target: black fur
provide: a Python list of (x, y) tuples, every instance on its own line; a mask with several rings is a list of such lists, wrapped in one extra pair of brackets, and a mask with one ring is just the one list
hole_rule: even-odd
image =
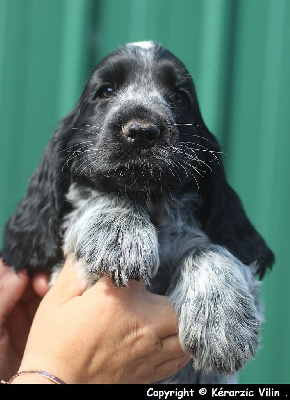
[[(129, 161), (127, 152), (123, 147), (123, 139), (119, 133), (120, 127), (128, 119), (135, 115), (137, 119), (148, 119), (145, 108), (136, 109), (134, 102), (128, 102), (128, 107), (107, 126), (114, 133), (100, 139), (97, 134), (106, 122), (107, 110), (111, 102), (101, 97), (100, 92), (105, 85), (112, 84), (117, 91), (134, 82), (138, 85), (140, 70), (147, 73), (138, 55), (139, 48), (130, 48), (122, 47), (104, 59), (97, 67), (87, 85), (77, 106), (61, 123), (46, 148), (39, 166), (31, 177), (26, 196), (19, 205), (15, 214), (8, 222), (5, 228), (2, 255), (4, 262), (16, 269), (27, 268), (30, 272), (41, 269), (49, 270), (63, 259), (61, 226), (65, 215), (71, 209), (66, 199), (66, 193), (72, 182), (81, 185), (100, 188), (106, 191), (122, 191), (144, 203), (145, 186), (157, 199), (162, 191), (198, 191), (203, 201), (200, 217), (205, 231), (212, 241), (225, 246), (244, 263), (249, 264), (254, 261), (258, 261), (258, 272), (262, 278), (267, 267), (273, 264), (273, 255), (262, 238), (249, 221), (244, 211), (239, 198), (227, 183), (220, 154), (220, 148), (215, 138), (207, 129), (200, 112), (192, 79), (182, 63), (164, 48), (156, 46), (154, 52), (154, 62), (146, 67), (153, 69), (154, 83), (170, 104), (177, 123), (194, 125), (176, 125), (176, 132), (170, 133), (172, 137), (179, 134), (179, 141), (192, 142), (197, 150), (199, 160), (196, 164), (197, 173), (188, 176), (181, 166), (175, 176), (164, 172), (161, 181), (151, 175), (151, 171), (143, 171), (144, 176), (138, 187), (130, 191), (130, 182), (121, 182), (121, 165), (119, 175), (115, 176), (108, 171), (108, 163), (117, 163), (110, 153), (116, 152), (119, 161), (123, 158), (123, 164)], [(69, 159), (73, 152), (89, 150), (86, 140), (98, 143), (104, 149), (96, 152), (96, 156), (103, 159), (103, 165), (87, 160), (82, 166), (76, 153)], [(131, 178), (133, 182), (139, 170), (132, 161)], [(167, 125), (166, 117), (162, 121), (162, 109), (155, 119), (160, 119), (156, 124)], [(165, 169), (160, 159), (160, 166), (156, 165), (155, 171)], [(112, 147), (117, 145), (118, 149), (104, 150), (105, 146)], [(90, 169), (84, 167), (90, 162)], [(167, 138), (161, 138), (165, 143)], [(184, 96), (184, 100), (177, 97)]]

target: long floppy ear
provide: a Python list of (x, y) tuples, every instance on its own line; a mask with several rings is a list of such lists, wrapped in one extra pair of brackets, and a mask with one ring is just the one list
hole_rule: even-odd
[(202, 185), (203, 209), (203, 217), (204, 229), (211, 240), (215, 243), (225, 246), (230, 252), (247, 265), (256, 262), (257, 266), (257, 272), (262, 279), (267, 267), (271, 267), (274, 262), (274, 256), (262, 237), (256, 230), (247, 217), (240, 199), (236, 192), (231, 188), (227, 181), (222, 161), (219, 155), (220, 148), (214, 136), (205, 128), (203, 134), (208, 141), (210, 147), (215, 151), (219, 161), (212, 164), (212, 172), (206, 176)]
[(53, 136), (50, 140), (45, 149), (40, 163), (30, 179), (26, 195), (19, 205), (16, 212), (7, 223), (4, 229), (3, 248), (1, 252), (1, 256), (6, 264), (17, 269), (25, 268), (31, 273), (37, 270), (48, 270), (56, 263), (62, 259), (61, 241), (60, 232), (60, 226), (65, 205), (65, 195), (69, 182), (69, 178), (66, 172), (62, 171), (62, 167), (59, 154), (61, 145), (62, 138), (70, 128), (74, 115), (74, 110), (71, 114), (62, 120)]

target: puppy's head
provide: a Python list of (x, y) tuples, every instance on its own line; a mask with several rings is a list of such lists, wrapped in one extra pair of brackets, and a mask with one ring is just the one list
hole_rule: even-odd
[(210, 162), (215, 159), (213, 144), (209, 142), (199, 110), (193, 82), (190, 75), (183, 64), (167, 50), (152, 41), (124, 45), (102, 60), (92, 75), (84, 91), (77, 109), (73, 123), (63, 148), (64, 161), (77, 179), (84, 179), (94, 184), (102, 185), (111, 189), (129, 192), (158, 192), (182, 186), (192, 180), (198, 190), (200, 177), (210, 170)]
[(227, 182), (222, 162), (219, 156), (219, 146), (215, 138), (207, 129), (200, 114), (193, 81), (184, 65), (168, 51), (153, 42), (144, 42), (124, 45), (101, 61), (92, 75), (75, 109), (61, 121), (55, 133), (46, 147), (40, 164), (32, 176), (25, 196), (14, 215), (5, 226), (2, 254), (4, 261), (15, 268), (48, 269), (62, 259), (61, 225), (65, 214), (72, 210), (66, 199), (69, 186), (75, 182), (103, 190), (124, 192), (141, 202), (163, 192), (199, 191), (202, 205), (199, 214), (201, 224), (212, 242), (225, 246), (245, 264), (255, 263), (261, 277), (274, 260), (273, 254), (246, 216), (239, 198)]

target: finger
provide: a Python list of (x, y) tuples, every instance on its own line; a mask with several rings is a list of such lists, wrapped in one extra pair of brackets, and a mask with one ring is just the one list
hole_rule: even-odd
[(84, 283), (78, 274), (77, 269), (74, 262), (68, 257), (61, 271), (54, 284), (47, 294), (48, 295), (55, 295), (55, 301), (61, 303), (65, 302), (74, 297), (82, 295), (86, 288)]
[(183, 356), (167, 360), (162, 363), (161, 363), (155, 367), (154, 375), (152, 381), (153, 383), (167, 378), (174, 375), (176, 373), (182, 368), (189, 362), (190, 362), (190, 356), (188, 355), (183, 355)]
[(2, 325), (6, 317), (15, 305), (20, 298), (24, 291), (27, 285), (29, 280), (27, 274), (23, 272), (16, 273), (12, 268), (6, 267), (1, 263), (0, 291), (0, 325)]
[(157, 348), (155, 352), (155, 359), (157, 364), (159, 364), (167, 360), (168, 359), (181, 357), (187, 354), (188, 355), (182, 348), (180, 344), (178, 335), (173, 335), (163, 339), (161, 339), (155, 343)]
[(96, 298), (96, 293), (106, 293), (112, 302), (114, 298), (118, 304), (123, 304), (125, 308), (131, 308), (135, 306), (139, 314), (142, 309), (143, 317), (147, 319), (148, 323), (156, 333), (158, 338), (162, 339), (169, 336), (178, 334), (178, 318), (170, 302), (168, 297), (154, 294), (147, 291), (144, 282), (130, 281), (128, 287), (120, 287), (114, 286), (111, 278), (107, 277), (103, 277), (84, 294)]
[[(168, 296), (160, 295), (149, 292), (146, 288), (144, 283), (134, 281), (129, 283), (127, 290), (131, 291), (131, 296), (138, 296), (139, 300), (143, 300), (144, 308), (146, 312), (149, 319), (154, 326), (158, 333), (160, 338), (163, 338), (171, 335), (178, 334), (178, 318)], [(158, 318), (155, 316), (158, 315)]]
[[(154, 303), (152, 304), (153, 308), (148, 307), (148, 312), (152, 317), (151, 321), (154, 326), (159, 338), (165, 338), (169, 336), (178, 334), (178, 318), (170, 302), (168, 297), (164, 296), (154, 295), (151, 294), (151, 296), (155, 296)], [(156, 319), (156, 315), (160, 316)]]
[(32, 285), (33, 289), (40, 297), (44, 297), (44, 296), (48, 291), (50, 289), (49, 282), (49, 278), (50, 280), (48, 273), (43, 272), (39, 272), (32, 277)]

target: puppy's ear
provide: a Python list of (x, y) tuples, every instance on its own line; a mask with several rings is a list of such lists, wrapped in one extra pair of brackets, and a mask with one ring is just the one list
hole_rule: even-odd
[(201, 188), (203, 200), (203, 217), (204, 229), (211, 240), (215, 243), (225, 246), (230, 252), (247, 265), (256, 262), (257, 267), (256, 271), (262, 279), (267, 267), (271, 267), (274, 262), (274, 256), (259, 233), (255, 229), (247, 217), (240, 199), (236, 193), (227, 182), (225, 173), (221, 158), (219, 154), (220, 148), (214, 136), (205, 128), (207, 132), (203, 132), (212, 150), (217, 152), (218, 162), (211, 163), (212, 171), (205, 178)]
[(7, 223), (4, 230), (3, 245), (1, 256), (7, 265), (12, 266), (16, 269), (27, 268), (30, 273), (36, 270), (48, 270), (56, 263), (62, 259), (60, 228), (61, 220), (65, 205), (65, 195), (69, 183), (69, 179), (62, 167), (59, 154), (61, 146), (62, 138), (70, 128), (73, 117), (73, 112), (69, 116), (62, 120), (53, 136), (45, 148), (40, 164), (31, 177), (29, 183), (26, 195), (19, 205), (16, 212)]

